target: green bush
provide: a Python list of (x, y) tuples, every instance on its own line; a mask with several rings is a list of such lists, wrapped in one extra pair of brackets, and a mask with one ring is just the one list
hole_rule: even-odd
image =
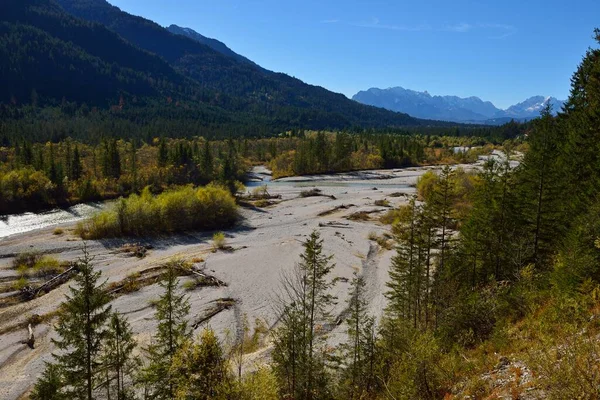
[(222, 232), (218, 232), (213, 235), (213, 250), (224, 249), (226, 246), (226, 238), (224, 233)]
[(30, 252), (26, 252), (18, 254), (15, 258), (12, 263), (12, 267), (15, 269), (24, 268), (31, 268), (42, 258), (42, 254), (36, 251), (32, 251)]
[(14, 283), (13, 288), (14, 290), (18, 291), (23, 289), (28, 286), (29, 286), (29, 280), (25, 277), (21, 276), (23, 277), (20, 278)]
[(65, 268), (61, 264), (56, 258), (48, 256), (43, 256), (34, 264), (33, 269), (33, 273), (37, 276), (42, 276), (57, 275), (64, 272)]
[(232, 226), (238, 218), (237, 206), (233, 197), (227, 189), (217, 185), (211, 184), (205, 187), (195, 188), (191, 186), (187, 186), (165, 192), (154, 197), (148, 188), (144, 189), (141, 195), (133, 195), (125, 199), (121, 199), (109, 210), (102, 212), (79, 224), (77, 230), (78, 234), (85, 239), (95, 239), (126, 236), (143, 236), (164, 233), (182, 232), (192, 230), (208, 230)]

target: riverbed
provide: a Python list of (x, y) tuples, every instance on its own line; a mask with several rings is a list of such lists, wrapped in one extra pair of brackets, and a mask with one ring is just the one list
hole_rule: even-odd
[[(278, 198), (265, 208), (249, 207), (241, 209), (243, 220), (233, 229), (226, 231), (227, 249), (213, 252), (212, 232), (199, 232), (155, 238), (90, 241), (85, 244), (94, 258), (94, 264), (108, 283), (119, 282), (136, 273), (143, 273), (174, 258), (186, 260), (224, 284), (196, 288), (188, 292), (191, 306), (190, 323), (196, 326), (195, 333), (206, 327), (214, 329), (223, 341), (240, 335), (244, 320), (248, 321), (252, 333), (258, 321), (269, 329), (275, 327), (278, 319), (277, 301), (281, 293), (281, 278), (293, 270), (303, 250), (302, 244), (314, 229), (319, 232), (324, 241), (324, 253), (333, 255), (331, 278), (337, 280), (331, 292), (338, 300), (331, 313), (339, 323), (329, 327), (329, 341), (334, 344), (344, 341), (346, 328), (344, 322), (349, 282), (355, 271), (365, 279), (368, 308), (375, 317), (380, 317), (385, 306), (385, 294), (388, 271), (394, 252), (383, 248), (368, 238), (373, 235), (382, 236), (391, 228), (379, 222), (379, 218), (393, 208), (406, 203), (409, 196), (415, 193), (415, 184), (420, 175), (438, 167), (420, 167), (394, 170), (367, 171), (272, 180), (266, 167), (253, 169), (255, 182), (247, 184), (249, 192), (256, 186), (266, 185), (269, 193)], [(16, 399), (28, 390), (51, 358), (54, 320), (50, 319), (35, 326), (36, 347), (32, 350), (22, 343), (28, 332), (22, 325), (33, 315), (47, 315), (56, 310), (68, 292), (69, 282), (38, 298), (0, 309), (0, 355), (0, 398), (9, 400)], [(82, 241), (74, 234), (75, 222), (104, 207), (97, 205), (80, 205), (77, 211), (60, 210), (41, 214), (26, 214), (9, 218), (4, 238), (0, 240), (0, 282), (16, 278), (16, 272), (9, 267), (16, 254), (34, 250), (53, 255), (62, 261), (72, 261), (81, 256)], [(161, 294), (161, 289), (156, 283), (124, 295), (112, 301), (112, 307), (127, 316), (140, 344), (147, 344), (155, 330), (154, 310), (150, 302)], [(244, 369), (252, 369), (269, 359), (270, 346), (267, 334), (256, 352), (245, 356)], [(149, 248), (144, 258), (138, 258), (122, 251), (123, 246), (136, 242)], [(300, 197), (307, 187), (320, 188), (322, 196)], [(60, 226), (65, 232), (59, 235), (54, 234), (54, 226)], [(181, 285), (193, 278), (181, 277)], [(357, 213), (364, 217), (353, 219)]]

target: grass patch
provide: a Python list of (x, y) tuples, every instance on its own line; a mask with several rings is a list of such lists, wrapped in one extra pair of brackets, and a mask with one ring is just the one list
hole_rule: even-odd
[(268, 200), (266, 199), (261, 199), (254, 202), (253, 205), (260, 208), (264, 208), (272, 205), (277, 204), (277, 202)]
[(218, 250), (222, 250), (226, 249), (227, 245), (225, 234), (222, 232), (216, 232), (213, 236), (213, 252), (215, 252)]
[(377, 206), (384, 207), (389, 207), (391, 206), (389, 201), (386, 199), (379, 199), (381, 200), (376, 200), (374, 204)]
[(380, 217), (380, 222), (386, 225), (393, 225), (398, 219), (401, 215), (401, 214), (400, 210), (394, 209), (396, 210), (390, 210)]
[(182, 285), (183, 289), (186, 291), (192, 291), (198, 287), (199, 285), (198, 281), (196, 279), (192, 279), (192, 280), (185, 281)]
[(58, 275), (64, 272), (70, 265), (69, 263), (62, 263), (54, 257), (42, 254), (38, 252), (28, 252), (17, 255), (13, 261), (12, 266), (16, 270), (20, 277), (44, 277)]
[(16, 291), (19, 291), (25, 288), (30, 285), (29, 281), (26, 277), (22, 276), (13, 284), (12, 289)]
[(357, 221), (369, 221), (370, 219), (369, 213), (364, 211), (360, 211), (351, 214), (346, 217), (348, 220)]
[(138, 281), (141, 276), (140, 272), (136, 272), (128, 275), (125, 280), (122, 291), (125, 293), (130, 293), (135, 292), (140, 290), (140, 285)]
[(394, 243), (391, 236), (387, 233), (385, 233), (380, 236), (374, 231), (370, 231), (372, 232), (369, 232), (368, 239), (377, 243), (380, 247), (384, 249), (389, 250), (393, 249)]
[(58, 259), (50, 256), (42, 256), (34, 265), (32, 269), (35, 276), (43, 276), (58, 275), (64, 272), (69, 264), (60, 263)]
[(61, 228), (55, 228), (53, 231), (53, 235), (59, 236), (60, 235), (64, 234), (64, 230)]
[(13, 261), (12, 266), (15, 270), (23, 267), (28, 268), (33, 268), (37, 261), (42, 258), (42, 254), (37, 251), (33, 251), (29, 252), (26, 252), (18, 254)]
[(125, 199), (121, 199), (109, 210), (101, 212), (89, 219), (78, 224), (77, 233), (84, 239), (96, 239), (127, 236), (146, 236), (156, 234), (181, 232), (193, 230), (207, 230), (232, 226), (238, 218), (238, 211), (234, 198), (228, 190), (221, 186), (211, 184), (205, 187), (195, 188), (191, 186), (187, 186), (165, 192), (156, 196), (151, 194), (149, 188), (144, 189), (141, 195), (132, 195)]

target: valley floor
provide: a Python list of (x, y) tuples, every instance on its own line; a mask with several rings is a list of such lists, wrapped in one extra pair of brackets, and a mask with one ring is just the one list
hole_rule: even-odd
[[(333, 345), (344, 339), (346, 327), (343, 323), (349, 282), (355, 270), (364, 276), (367, 286), (370, 312), (377, 317), (381, 316), (385, 303), (384, 293), (393, 251), (383, 249), (368, 238), (371, 231), (380, 235), (390, 230), (378, 220), (390, 207), (374, 205), (377, 200), (388, 199), (391, 208), (405, 203), (408, 195), (415, 193), (415, 184), (418, 177), (435, 166), (406, 169), (284, 179), (269, 183), (268, 190), (271, 195), (282, 195), (276, 204), (263, 208), (242, 208), (243, 221), (235, 228), (225, 232), (230, 249), (213, 252), (211, 233), (195, 233), (150, 239), (129, 239), (90, 241), (86, 244), (94, 259), (94, 264), (109, 284), (123, 281), (134, 273), (148, 271), (175, 257), (194, 263), (194, 267), (226, 284), (195, 288), (189, 292), (191, 306), (190, 321), (197, 331), (208, 325), (224, 340), (232, 340), (242, 332), (242, 322), (246, 317), (252, 334), (257, 318), (270, 328), (277, 324), (276, 306), (282, 274), (292, 270), (302, 251), (302, 243), (313, 230), (318, 230), (324, 240), (325, 253), (334, 255), (332, 278), (338, 278), (333, 290), (339, 301), (332, 313), (340, 323), (331, 327), (330, 339)], [(17, 399), (30, 388), (44, 368), (44, 361), (50, 361), (53, 348), (51, 340), (54, 334), (52, 314), (64, 299), (69, 282), (34, 300), (0, 308), (0, 398), (8, 400)], [(81, 254), (82, 241), (73, 234), (74, 223), (60, 224), (65, 234), (54, 235), (53, 226), (0, 239), (0, 283), (16, 279), (16, 271), (10, 268), (12, 260), (17, 254), (34, 250), (53, 255), (62, 261), (76, 260)], [(113, 299), (112, 306), (128, 317), (140, 343), (147, 344), (155, 329), (154, 310), (149, 303), (160, 295), (161, 289), (156, 283)], [(44, 317), (43, 322), (35, 326), (36, 346), (33, 350), (21, 343), (27, 336), (27, 321), (36, 314)], [(269, 348), (268, 339), (257, 352), (246, 356), (245, 368), (252, 368), (268, 359)], [(123, 245), (138, 243), (149, 248), (145, 257), (138, 258), (122, 251)], [(300, 192), (313, 187), (321, 188), (322, 197), (300, 197)], [(356, 212), (365, 212), (360, 219), (347, 218)], [(257, 176), (266, 176), (267, 171), (258, 169)], [(182, 286), (192, 277), (181, 277)]]

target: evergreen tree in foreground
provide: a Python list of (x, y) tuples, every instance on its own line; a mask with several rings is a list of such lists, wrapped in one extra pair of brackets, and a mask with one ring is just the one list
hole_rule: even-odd
[(301, 261), (292, 275), (284, 277), (283, 288), (285, 297), (279, 327), (275, 333), (273, 357), (275, 372), (280, 382), (282, 397), (298, 399), (325, 399), (331, 397), (329, 385), (330, 381), (326, 366), (327, 358), (323, 328), (329, 319), (329, 311), (335, 300), (328, 292), (332, 285), (327, 278), (333, 267), (330, 261), (332, 257), (322, 254), (323, 244), (318, 232), (314, 231), (304, 244), (305, 251), (301, 256)]
[(164, 289), (164, 293), (156, 304), (156, 318), (158, 322), (158, 331), (147, 351), (149, 363), (144, 371), (142, 379), (146, 386), (146, 398), (155, 399), (173, 399), (175, 395), (175, 384), (176, 378), (171, 373), (171, 368), (173, 357), (186, 342), (191, 339), (191, 332), (187, 323), (187, 317), (190, 307), (187, 297), (177, 292), (178, 278), (177, 271), (181, 266), (179, 261), (171, 261), (166, 266), (166, 272), (163, 280), (159, 285)]
[(140, 360), (132, 354), (136, 346), (132, 331), (127, 319), (117, 313), (113, 313), (109, 321), (103, 353), (104, 365), (105, 370), (104, 373), (105, 381), (103, 385), (107, 395), (107, 399), (126, 400), (135, 398), (132, 386), (136, 372), (140, 364)]
[(374, 390), (375, 386), (376, 340), (375, 319), (368, 314), (365, 296), (365, 280), (355, 273), (351, 283), (351, 288), (348, 306), (350, 315), (347, 320), (348, 328), (348, 341), (343, 347), (343, 357), (346, 367), (342, 376), (343, 397), (351, 400), (364, 398)]
[[(110, 315), (109, 297), (105, 290), (105, 283), (98, 284), (101, 273), (95, 272), (92, 263), (92, 259), (84, 245), (83, 256), (78, 263), (78, 273), (75, 277), (76, 286), (70, 288), (70, 295), (67, 295), (67, 301), (63, 304), (56, 329), (59, 338), (52, 341), (58, 350), (58, 354), (54, 354), (57, 371), (53, 371), (54, 366), (49, 366), (45, 376), (51, 378), (45, 381), (55, 381), (58, 370), (62, 378), (63, 386), (59, 393), (70, 399), (85, 399), (92, 400), (94, 396), (94, 389), (99, 378), (98, 374), (102, 369), (101, 357), (102, 343), (106, 333), (105, 325)], [(35, 390), (43, 388), (39, 386)]]
[(66, 400), (69, 398), (61, 391), (64, 386), (63, 378), (59, 366), (55, 364), (48, 363), (45, 370), (36, 383), (30, 397), (31, 400)]

